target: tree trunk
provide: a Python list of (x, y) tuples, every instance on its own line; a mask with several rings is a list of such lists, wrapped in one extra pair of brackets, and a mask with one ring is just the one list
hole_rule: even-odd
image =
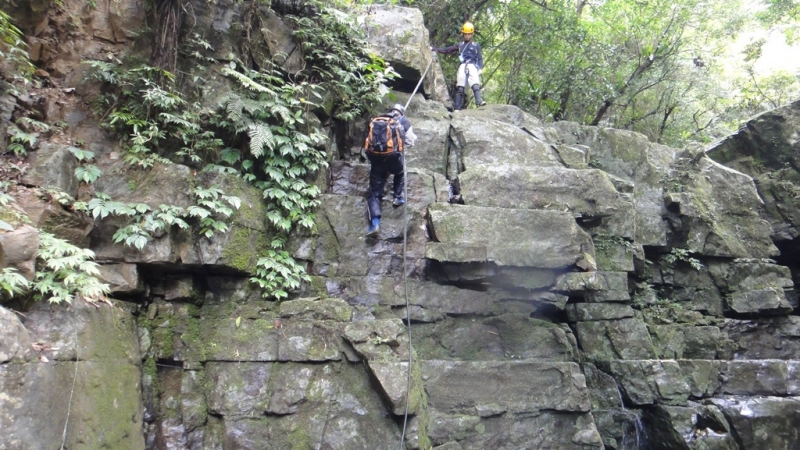
[(160, 68), (171, 73), (175, 73), (177, 64), (178, 50), (178, 41), (181, 27), (184, 15), (182, 0), (157, 0), (155, 16), (156, 27), (152, 53), (150, 61), (151, 66)]

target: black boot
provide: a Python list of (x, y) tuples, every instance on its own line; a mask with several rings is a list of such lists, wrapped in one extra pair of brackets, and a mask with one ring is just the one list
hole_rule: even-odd
[(486, 102), (482, 99), (480, 85), (476, 84), (472, 85), (475, 101), (477, 106), (485, 106)]
[(463, 105), (464, 91), (464, 87), (457, 87), (456, 94), (454, 102), (454, 107), (456, 111), (461, 110)]

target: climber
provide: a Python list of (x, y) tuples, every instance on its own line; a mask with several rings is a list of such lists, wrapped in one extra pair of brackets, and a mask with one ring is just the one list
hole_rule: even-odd
[(404, 184), (404, 166), (403, 148), (413, 146), (416, 138), (410, 120), (404, 116), (405, 107), (400, 104), (394, 104), (386, 114), (371, 119), (365, 142), (364, 148), (371, 165), (370, 172), (368, 206), (370, 221), (370, 227), (366, 236), (374, 236), (378, 234), (381, 215), (381, 201), (383, 197), (385, 183), (389, 175), (393, 175), (393, 207), (401, 206), (406, 202), (403, 196)]
[(483, 106), (487, 103), (482, 99), (480, 75), (482, 74), (483, 64), (482, 52), (479, 44), (471, 40), (474, 32), (474, 25), (470, 22), (465, 22), (462, 27), (464, 41), (449, 47), (439, 48), (431, 47), (431, 50), (440, 53), (453, 53), (457, 51), (461, 54), (459, 56), (460, 64), (457, 74), (457, 83), (456, 94), (454, 104), (456, 110), (462, 109), (464, 97), (464, 90), (467, 83), (472, 88), (477, 106)]

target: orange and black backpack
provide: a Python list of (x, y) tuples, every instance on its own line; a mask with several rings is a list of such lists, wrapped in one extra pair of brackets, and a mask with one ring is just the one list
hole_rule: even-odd
[(389, 154), (403, 151), (403, 128), (399, 120), (395, 119), (393, 115), (381, 115), (371, 119), (367, 136), (365, 141), (364, 148), (368, 151), (375, 154)]

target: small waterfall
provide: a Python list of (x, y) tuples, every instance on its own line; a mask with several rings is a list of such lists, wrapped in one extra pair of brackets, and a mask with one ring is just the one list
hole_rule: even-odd
[(620, 409), (615, 417), (615, 422), (620, 422), (621, 440), (619, 450), (647, 450), (647, 433), (646, 428), (642, 419), (642, 414), (641, 410), (630, 410), (626, 408), (621, 391), (617, 384), (617, 391), (620, 403)]

